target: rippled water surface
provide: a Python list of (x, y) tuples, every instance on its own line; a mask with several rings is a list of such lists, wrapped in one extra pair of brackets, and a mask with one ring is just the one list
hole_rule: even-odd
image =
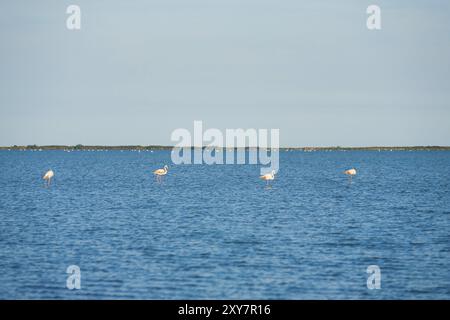
[[(389, 298), (450, 299), (450, 152), (440, 151), (396, 152), (355, 151), (347, 152), (281, 152), (280, 171), (270, 188), (258, 179), (259, 167), (255, 165), (171, 165), (170, 151), (131, 152), (0, 151), (0, 298), (43, 299), (115, 299), (122, 298), (141, 299), (234, 299), (385, 299)], [(81, 269), (81, 290), (67, 290), (66, 285), (68, 265), (78, 265)], [(368, 265), (379, 265), (382, 274), (380, 290), (367, 290)], [(162, 184), (157, 184), (151, 171), (169, 163), (169, 173)], [(45, 188), (41, 176), (50, 168), (56, 172), (51, 188)], [(356, 166), (358, 174), (350, 185), (342, 170)]]

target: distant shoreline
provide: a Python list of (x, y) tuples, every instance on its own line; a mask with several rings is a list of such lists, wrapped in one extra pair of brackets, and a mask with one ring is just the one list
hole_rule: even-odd
[[(154, 145), (145, 146), (139, 145), (110, 146), (94, 145), (49, 145), (41, 146), (35, 145), (19, 146), (16, 145), (12, 146), (1, 146), (0, 150), (31, 150), (35, 151), (44, 150), (82, 151), (93, 150), (138, 150), (142, 151), (151, 150), (170, 150), (174, 148), (183, 148), (181, 147)], [(315, 151), (450, 151), (450, 146), (382, 146), (360, 147), (343, 147), (336, 146), (332, 147), (284, 147), (276, 148), (282, 151), (304, 151), (308, 152)], [(209, 149), (226, 149), (219, 147), (213, 147), (202, 147)], [(244, 149), (258, 149), (255, 147), (247, 147)], [(245, 148), (240, 148), (234, 147), (234, 149), (243, 149)]]

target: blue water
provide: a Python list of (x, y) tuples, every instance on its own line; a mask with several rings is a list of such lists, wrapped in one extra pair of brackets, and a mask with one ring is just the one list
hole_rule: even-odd
[[(141, 152), (123, 151), (96, 152), (30, 151), (0, 151), (0, 299), (120, 299), (204, 299), (450, 299), (450, 151), (384, 152), (367, 151), (334, 152), (281, 152), (280, 171), (270, 188), (258, 179), (259, 165), (171, 165), (170, 151)], [(81, 270), (81, 290), (66, 289), (66, 270), (69, 265), (78, 265)], [(366, 286), (368, 265), (378, 265), (381, 270), (381, 290), (369, 290)], [(169, 163), (169, 172), (162, 184), (157, 184), (151, 172)], [(51, 188), (45, 188), (41, 176), (50, 168), (56, 172)], [(341, 171), (356, 166), (358, 173), (351, 184)]]

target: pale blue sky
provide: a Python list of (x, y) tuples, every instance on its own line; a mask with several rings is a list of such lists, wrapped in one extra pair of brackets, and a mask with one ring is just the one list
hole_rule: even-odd
[[(281, 145), (289, 146), (450, 145), (450, 1), (375, 1), (221, 0), (212, 0), (80, 1), (30, 1), (16, 0), (0, 2), (0, 145), (25, 144), (171, 144), (170, 135), (175, 128), (192, 128), (194, 120), (203, 120), (205, 128), (279, 128)], [(82, 12), (82, 28), (79, 32), (66, 30), (66, 6), (78, 3)], [(366, 27), (366, 7), (371, 4), (380, 5), (382, 12), (382, 31), (369, 31)]]

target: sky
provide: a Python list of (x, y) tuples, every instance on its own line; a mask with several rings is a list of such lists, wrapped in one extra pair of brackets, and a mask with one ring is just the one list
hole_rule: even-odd
[[(204, 128), (280, 129), (280, 146), (363, 146), (450, 145), (450, 2), (446, 0), (353, 1), (287, 0), (74, 0), (68, 1), (48, 0), (32, 1), (0, 1), (0, 146), (37, 144), (42, 145), (174, 145), (170, 134), (179, 127), (193, 131), (193, 120), (202, 120)], [(66, 9), (71, 3), (81, 7), (81, 30), (68, 30)], [(376, 3), (381, 9), (381, 30), (368, 30), (366, 7)]]

